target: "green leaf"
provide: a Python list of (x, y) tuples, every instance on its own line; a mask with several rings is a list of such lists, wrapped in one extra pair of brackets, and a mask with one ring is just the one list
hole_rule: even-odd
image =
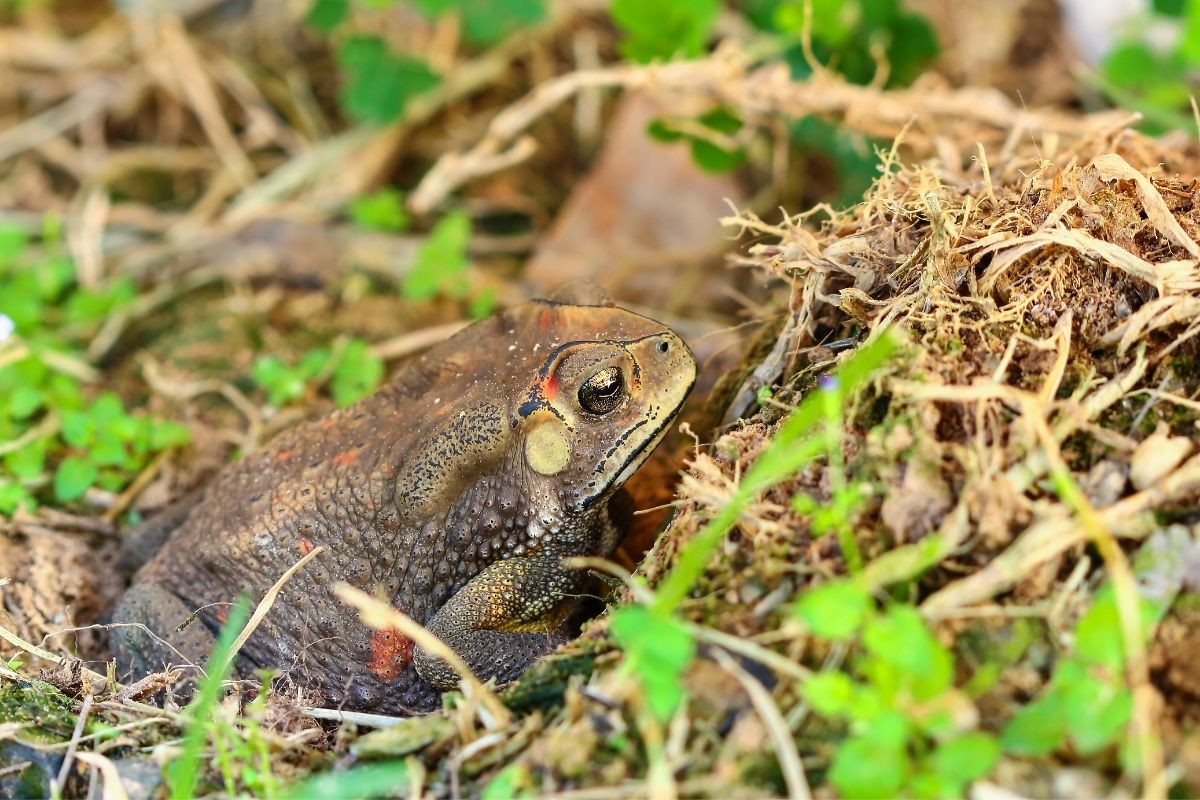
[(717, 107), (700, 116), (697, 122), (710, 129), (726, 135), (733, 135), (740, 131), (745, 123), (728, 109), (723, 107)]
[(528, 765), (520, 763), (513, 763), (503, 769), (485, 785), (481, 795), (481, 800), (511, 800), (512, 798), (532, 796), (532, 792), (527, 791), (531, 788), (532, 778)]
[(315, 348), (304, 355), (294, 368), (295, 373), (305, 381), (314, 379), (320, 375), (328, 366), (333, 354), (328, 348)]
[(15, 223), (0, 223), (0, 274), (2, 274), (15, 262), (18, 257), (24, 253), (28, 245), (28, 238), (23, 228)]
[(149, 448), (154, 451), (161, 451), (170, 448), (184, 446), (190, 442), (190, 431), (188, 427), (172, 421), (162, 420), (152, 420), (150, 424), (148, 442)]
[(897, 796), (905, 782), (911, 766), (904, 748), (893, 743), (880, 741), (878, 737), (867, 734), (853, 736), (843, 742), (835, 755), (829, 771), (829, 779), (844, 800), (855, 800), (859, 798), (880, 798)]
[(468, 311), (469, 316), (474, 319), (480, 319), (490, 315), (495, 308), (496, 292), (495, 288), (491, 286), (485, 286), (474, 294), (471, 299)]
[(890, 69), (887, 82), (889, 87), (901, 87), (912, 83), (936, 57), (941, 50), (934, 29), (922, 15), (914, 13), (907, 13), (899, 16), (890, 30), (890, 41), (886, 53)]
[(1161, 57), (1144, 42), (1135, 41), (1117, 45), (1103, 59), (1101, 67), (1104, 74), (1114, 85), (1122, 87), (1136, 87), (1155, 81), (1162, 73)]
[(405, 230), (410, 225), (410, 218), (405, 209), (401, 193), (392, 187), (356, 199), (350, 204), (349, 213), (351, 218), (360, 228), (393, 232)]
[(462, 21), (465, 38), (472, 44), (486, 46), (521, 28), (536, 22), (546, 16), (543, 0), (506, 0), (499, 2), (492, 0), (415, 0), (414, 5), (430, 16), (439, 16), (449, 13), (457, 13)]
[(53, 488), (56, 499), (62, 502), (72, 501), (82, 496), (95, 482), (98, 470), (96, 465), (84, 459), (74, 456), (69, 456), (61, 461), (53, 478)]
[(1098, 680), (1095, 669), (1079, 665), (1068, 674), (1063, 668), (1076, 665), (1069, 661), (1061, 665), (1055, 679), (1060, 683), (1067, 726), (1072, 742), (1081, 754), (1089, 755), (1116, 741), (1128, 725), (1132, 710), (1132, 695), (1118, 676), (1108, 680)]
[(126, 412), (120, 397), (113, 392), (104, 392), (96, 398), (87, 413), (93, 424), (99, 428), (127, 418)]
[(19, 484), (0, 480), (0, 515), (10, 516), (19, 508), (23, 507), (26, 511), (31, 512), (36, 509), (36, 502), (26, 489)]
[(372, 354), (367, 343), (360, 340), (351, 340), (345, 347), (340, 360), (332, 375), (331, 384), (332, 393), (336, 404), (340, 407), (348, 406), (373, 392), (379, 386), (385, 369), (382, 359)]
[(100, 436), (98, 441), (90, 448), (87, 459), (97, 466), (114, 466), (121, 467), (129, 465), (129, 457), (123, 442), (119, 439), (110, 435)]
[(365, 798), (394, 796), (399, 787), (408, 787), (410, 778), (405, 761), (374, 764), (361, 764), (345, 770), (333, 770), (320, 773), (285, 789), (282, 795), (283, 800), (308, 800), (312, 798)]
[(1053, 752), (1065, 742), (1068, 724), (1064, 700), (1060, 692), (1048, 691), (1035, 701), (1020, 708), (1005, 726), (1001, 734), (1001, 742), (1005, 751), (1013, 755), (1036, 757)]
[(1165, 16), (1174, 17), (1181, 17), (1184, 12), (1186, 4), (1186, 0), (1152, 0), (1151, 5), (1154, 12)]
[(1186, 12), (1184, 18), (1184, 22), (1178, 45), (1179, 52), (1183, 57), (1186, 63), (1194, 67), (1200, 65), (1200, 0), (1186, 0)]
[(470, 236), (470, 220), (464, 211), (454, 211), (437, 222), (426, 241), (418, 249), (412, 268), (405, 277), (402, 289), (405, 297), (411, 300), (431, 299), (441, 291), (452, 291), (463, 283), (464, 275), (468, 262), (466, 249)]
[[(212, 710), (219, 698), (222, 684), (232, 663), (232, 647), (249, 615), (249, 605), (244, 595), (234, 603), (222, 628), (206, 665), (207, 672), (184, 715), (186, 723), (181, 753), (165, 765), (164, 772), (171, 800), (183, 800), (197, 796), (196, 787), (202, 758), (210, 727)], [(336, 796), (336, 792), (317, 791), (305, 796)], [(332, 776), (338, 773), (325, 773)]]
[(705, 139), (693, 138), (690, 145), (693, 161), (704, 171), (716, 174), (728, 172), (740, 166), (745, 160), (745, 151), (740, 148), (733, 150), (726, 150)]
[(670, 143), (679, 141), (684, 138), (684, 134), (674, 129), (665, 121), (661, 119), (655, 119), (647, 127), (647, 135), (652, 139), (664, 143)]
[(980, 778), (987, 774), (998, 760), (1001, 752), (1000, 744), (993, 736), (980, 732), (970, 732), (939, 745), (931, 757), (931, 766), (934, 772), (945, 780), (961, 788), (965, 784)]
[(633, 61), (644, 63), (659, 59), (668, 59), (675, 56), (692, 57), (700, 55), (705, 49), (717, 16), (719, 5), (717, 0), (613, 0), (611, 7), (612, 19), (623, 35), (618, 48), (624, 57)]
[[(1089, 663), (1101, 665), (1119, 675), (1123, 674), (1125, 659), (1125, 643), (1114, 591), (1111, 584), (1106, 584), (1097, 595), (1092, 605), (1076, 625), (1074, 647), (1079, 656)], [(1144, 642), (1148, 639), (1157, 617), (1157, 610), (1153, 604), (1139, 595), (1140, 626)]]
[(425, 61), (413, 57), (392, 55), (383, 40), (376, 36), (358, 36), (347, 40), (337, 50), (337, 60), (346, 74), (341, 96), (342, 107), (348, 115), (360, 121), (384, 124), (400, 119), (410, 99), (433, 88), (439, 83), (439, 79)]
[(40, 409), (43, 404), (43, 395), (35, 386), (17, 386), (8, 396), (6, 405), (9, 417), (14, 420), (24, 420)]
[(350, 0), (314, 0), (306, 17), (306, 24), (325, 34), (329, 34), (344, 21), (350, 10)]
[(40, 328), (43, 306), (41, 293), (35, 276), (29, 272), (22, 272), (15, 276), (6, 286), (4, 292), (0, 293), (0, 312), (9, 318), (18, 332), (26, 332)]
[(803, 684), (803, 695), (811, 707), (820, 714), (831, 717), (848, 714), (860, 688), (850, 677), (840, 671), (825, 671), (814, 675)]
[(644, 606), (634, 605), (620, 608), (612, 616), (611, 629), (615, 639), (627, 653), (629, 666), (641, 681), (650, 710), (659, 720), (668, 721), (682, 701), (685, 693), (681, 675), (695, 657), (695, 643), (691, 633), (673, 618), (655, 615)]
[[(949, 689), (953, 681), (953, 659), (949, 653), (926, 627), (918, 611), (910, 606), (894, 605), (883, 615), (867, 622), (862, 635), (863, 646), (874, 657), (868, 663), (868, 671), (872, 681), (889, 692), (898, 685), (907, 685), (917, 700), (930, 700)], [(880, 669), (881, 665), (891, 667), (891, 672)]]
[(842, 639), (853, 635), (863, 622), (871, 606), (871, 598), (867, 591), (853, 580), (838, 580), (808, 590), (799, 599), (796, 605), (795, 612), (813, 634), (826, 639)]
[(47, 445), (47, 439), (40, 439), (29, 443), (18, 449), (7, 454), (4, 459), (5, 468), (10, 472), (12, 476), (22, 481), (29, 481), (41, 477), (45, 469), (45, 464)]
[(286, 366), (281, 360), (274, 356), (260, 356), (252, 366), (252, 379), (262, 388), (267, 391), (269, 404), (274, 407), (279, 407), (301, 396), (305, 388), (305, 380), (298, 372)]
[(53, 256), (40, 263), (34, 271), (36, 278), (39, 295), (42, 299), (48, 301), (57, 300), (74, 281), (75, 277), (74, 265), (70, 259), (62, 256)]
[(457, 0), (456, 4), (461, 11), (463, 23), (463, 31), (467, 40), (473, 44), (484, 46), (489, 45), (516, 31), (539, 21), (545, 16), (545, 9), (541, 0), (504, 0), (500, 2), (493, 0)]
[(90, 445), (93, 437), (93, 428), (91, 420), (87, 413), (76, 410), (68, 410), (61, 413), (61, 433), (65, 442), (72, 447), (83, 449)]

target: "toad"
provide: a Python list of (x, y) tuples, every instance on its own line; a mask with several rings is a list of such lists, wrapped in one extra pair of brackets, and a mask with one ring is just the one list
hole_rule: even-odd
[(454, 649), (480, 678), (507, 682), (570, 637), (572, 617), (589, 586), (588, 572), (564, 564), (564, 558), (610, 555), (631, 519), (631, 506), (621, 487), (661, 440), (694, 384), (697, 364), (681, 338), (659, 322), (613, 306), (596, 287), (572, 285), (551, 300), (535, 300), (475, 323), (415, 360), (393, 381), (355, 405), (283, 432), (262, 449), (227, 467), (180, 513), (163, 515), (161, 548), (141, 569), (114, 611), (113, 647), (122, 676), (139, 675), (174, 664), (202, 664), (231, 603), (244, 593), (256, 604), (282, 574), (317, 546), (325, 549), (286, 582), (270, 611), (239, 652), (236, 668), (244, 676), (257, 667), (274, 669), (330, 703), (356, 710), (414, 713), (437, 708), (441, 692), (458, 685), (455, 671), (395, 631), (372, 630), (330, 591), (340, 581), (384, 597)]

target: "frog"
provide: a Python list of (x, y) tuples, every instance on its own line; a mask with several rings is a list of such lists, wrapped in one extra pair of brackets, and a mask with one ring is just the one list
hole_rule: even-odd
[(617, 306), (594, 284), (571, 284), (547, 299), (531, 300), (475, 322), (413, 360), (378, 391), (353, 405), (288, 429), (222, 471), (182, 506), (165, 511), (159, 535), (140, 537), (156, 551), (141, 565), (112, 613), (111, 642), (120, 677), (127, 679), (170, 668), (201, 670), (232, 605), (242, 596), (255, 606), (287, 571), (312, 556), (284, 581), (269, 610), (237, 653), (233, 671), (245, 678), (264, 668), (321, 702), (349, 710), (405, 714), (425, 713), (440, 707), (442, 694), (459, 686), (460, 675), (450, 664), (394, 629), (372, 629), (333, 590), (343, 583), (380, 597), (449, 646), (479, 679), (504, 685), (571, 638), (595, 576), (579, 563), (612, 554), (633, 516), (623, 486), (668, 432), (696, 382), (697, 362), (682, 338), (661, 322)]

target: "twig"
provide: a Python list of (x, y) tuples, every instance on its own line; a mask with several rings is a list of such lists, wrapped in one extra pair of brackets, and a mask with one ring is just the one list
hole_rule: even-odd
[(89, 692), (84, 698), (64, 759), (51, 790), (51, 797), (61, 797), (69, 774), (82, 732), (93, 703), (93, 695)]
[(778, 707), (768, 691), (731, 657), (721, 649), (713, 649), (712, 654), (717, 663), (737, 680), (749, 697), (759, 716), (763, 722), (776, 753), (788, 792), (788, 800), (809, 800), (811, 794), (801, 759), (790, 731)]
[(60, 418), (56, 412), (50, 411), (38, 424), (26, 431), (21, 436), (6, 442), (0, 443), (0, 456), (20, 450), (26, 445), (41, 438), (50, 436), (57, 432), (60, 426)]
[[(25, 652), (58, 665), (63, 664), (67, 659), (28, 642), (2, 626), (0, 626), (0, 637)], [(108, 677), (95, 672), (86, 667), (81, 665), (81, 672), (100, 685), (106, 685), (110, 683)], [(115, 683), (116, 688), (123, 688), (121, 684)]]
[(465, 321), (459, 321), (413, 331), (372, 345), (369, 351), (374, 355), (385, 360), (395, 360), (429, 348), (458, 332), (471, 323)]
[(506, 727), (512, 720), (511, 714), (490, 689), (484, 685), (455, 651), (407, 615), (361, 590), (346, 583), (339, 583), (334, 588), (334, 593), (342, 600), (357, 609), (364, 624), (377, 629), (395, 629), (430, 654), (445, 661), (480, 700), (494, 718), (494, 727)]
[[(946, 585), (926, 599), (921, 607), (923, 611), (937, 612), (979, 603), (1011, 588), (1028, 575), (1029, 570), (1086, 541), (1088, 537), (1075, 526), (1060, 506), (1025, 530), (1012, 545), (977, 572)], [(1152, 520), (1143, 525), (1134, 524), (1137, 517), (1166, 503), (1183, 499), (1200, 491), (1200, 456), (1196, 456), (1146, 490), (1125, 498), (1097, 512), (1100, 523), (1120, 538), (1144, 538), (1153, 528)]]
[(97, 752), (77, 752), (76, 757), (81, 761), (100, 771), (102, 782), (102, 800), (129, 800), (121, 779), (120, 774), (115, 764), (107, 757)]
[(688, 630), (697, 640), (720, 647), (762, 664), (778, 674), (802, 682), (807, 680), (813, 675), (812, 671), (790, 659), (753, 641), (699, 625), (687, 624)]
[(103, 519), (113, 524), (145, 488), (151, 483), (174, 452), (174, 449), (168, 449), (159, 453), (146, 468), (141, 471), (130, 484), (117, 497), (116, 502), (103, 514)]
[(163, 49), (171, 54), (166, 60), (176, 72), (176, 80), (223, 165), (240, 184), (245, 185), (254, 179), (255, 171), (251, 161), (241, 148), (223, 113), (210, 77), (204, 69), (203, 62), (193, 46), (180, 18), (173, 15), (162, 15), (158, 31)]
[(90, 85), (75, 92), (60, 104), (7, 130), (0, 134), (0, 162), (33, 148), (53, 139), (78, 124), (103, 111), (117, 95), (120, 84), (109, 78), (101, 78)]
[(289, 580), (306, 565), (318, 556), (325, 552), (325, 546), (317, 546), (306, 554), (287, 570), (279, 578), (266, 593), (230, 648), (228, 660), (232, 662), (242, 647), (261, 623), (275, 602), (280, 592)]
[(377, 714), (316, 707), (301, 707), (300, 711), (307, 716), (317, 719), (341, 723), (350, 723), (361, 727), (382, 728), (393, 727), (411, 721), (412, 717), (397, 717)]
[(421, 214), (433, 209), (458, 187), (511, 163), (515, 143), (534, 122), (579, 92), (605, 88), (643, 89), (698, 96), (739, 109), (746, 115), (799, 117), (812, 114), (835, 118), (849, 129), (881, 137), (894, 137), (915, 118), (926, 120), (934, 128), (970, 122), (976, 135), (989, 130), (1005, 134), (1013, 131), (1044, 132), (1081, 138), (1107, 122), (1126, 119), (1124, 112), (1107, 112), (1086, 117), (1047, 110), (1025, 110), (996, 90), (975, 88), (931, 91), (922, 87), (888, 91), (850, 84), (824, 68), (805, 81), (792, 81), (785, 66), (776, 62), (755, 70), (750, 56), (727, 43), (710, 57), (695, 61), (643, 66), (620, 65), (604, 69), (576, 71), (541, 85), (494, 117), (483, 138), (467, 151), (443, 154), (410, 197), (410, 207)]

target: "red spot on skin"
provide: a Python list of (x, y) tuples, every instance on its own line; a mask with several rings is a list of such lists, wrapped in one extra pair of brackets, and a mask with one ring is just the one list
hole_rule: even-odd
[(299, 548), (302, 555), (307, 555), (313, 551), (314, 546), (310, 540), (302, 537), (299, 543)]
[(354, 464), (358, 459), (359, 455), (357, 451), (349, 450), (337, 454), (331, 459), (331, 463), (340, 466), (348, 466)]
[(295, 455), (295, 451), (291, 450), (286, 450), (280, 452), (275, 455), (274, 459), (278, 464), (289, 460)]
[(552, 402), (555, 398), (559, 390), (559, 380), (556, 374), (551, 374), (546, 377), (537, 381), (535, 386), (537, 395), (543, 400)]
[(396, 679), (412, 659), (413, 642), (394, 628), (373, 631), (371, 641), (372, 657), (369, 666), (370, 671), (381, 680), (388, 681)]

